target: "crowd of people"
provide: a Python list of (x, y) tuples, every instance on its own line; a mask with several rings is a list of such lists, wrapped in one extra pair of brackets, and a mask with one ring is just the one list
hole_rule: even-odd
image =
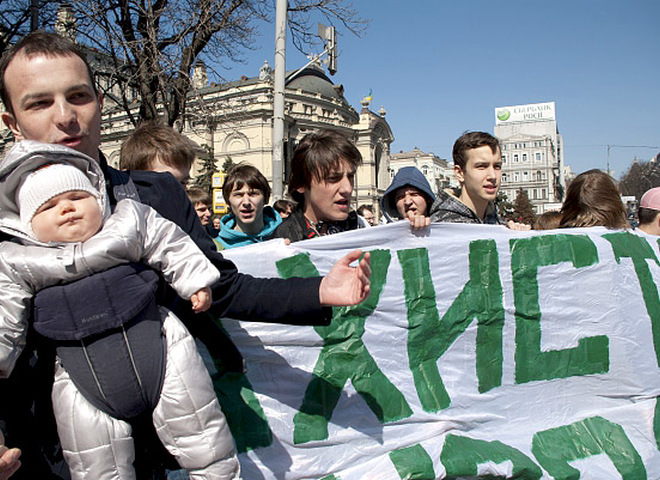
[[(102, 96), (97, 91), (88, 61), (73, 43), (54, 34), (35, 32), (21, 39), (0, 60), (0, 96), (5, 107), (2, 117), (17, 142), (0, 164), (0, 283), (3, 288), (0, 324), (0, 478), (83, 479), (158, 478), (165, 469), (184, 468), (190, 478), (240, 478), (240, 469), (229, 430), (195, 340), (199, 340), (222, 371), (242, 373), (243, 358), (214, 317), (304, 325), (328, 325), (332, 306), (358, 304), (371, 292), (369, 255), (355, 250), (338, 261), (324, 278), (255, 278), (241, 273), (220, 251), (280, 237), (292, 242), (404, 220), (417, 230), (438, 222), (504, 225), (520, 231), (531, 227), (499, 218), (496, 202), (503, 172), (499, 141), (487, 132), (467, 132), (453, 146), (454, 172), (460, 187), (435, 194), (423, 174), (413, 166), (400, 169), (378, 204), (352, 208), (355, 175), (363, 159), (352, 141), (328, 128), (304, 136), (293, 153), (287, 199), (269, 205), (271, 191), (266, 177), (254, 166), (242, 162), (228, 171), (222, 192), (230, 213), (214, 217), (209, 191), (187, 186), (195, 156), (195, 145), (170, 127), (152, 122), (140, 124), (121, 147), (120, 169), (111, 168), (99, 149)], [(625, 210), (612, 177), (596, 169), (580, 174), (570, 185), (561, 211), (540, 215), (535, 227), (541, 229), (598, 226), (628, 228)], [(640, 231), (660, 235), (660, 187), (643, 195), (639, 211)], [(195, 412), (196, 423), (180, 421)]]

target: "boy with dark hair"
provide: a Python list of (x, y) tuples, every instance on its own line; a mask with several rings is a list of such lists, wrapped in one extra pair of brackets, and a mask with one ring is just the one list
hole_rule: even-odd
[(195, 159), (195, 146), (192, 141), (171, 127), (153, 121), (140, 124), (130, 136), (123, 143), (121, 148), (119, 168), (123, 170), (146, 170), (158, 172), (169, 172), (185, 187), (190, 180), (190, 171)]
[(660, 235), (660, 187), (655, 187), (645, 192), (640, 201), (640, 206), (638, 210), (639, 229), (650, 235)]
[(499, 140), (486, 132), (467, 132), (457, 139), (453, 147), (454, 173), (461, 187), (457, 190), (447, 189), (439, 193), (438, 197), (431, 208), (430, 214), (432, 222), (475, 223), (501, 224), (497, 214), (495, 202), (500, 186), (502, 171), (502, 164)]
[(377, 222), (376, 221), (374, 213), (374, 210), (372, 206), (367, 204), (362, 204), (364, 205), (359, 206), (357, 210), (358, 215), (370, 226), (375, 226)]
[(359, 228), (357, 214), (350, 209), (350, 205), (356, 170), (362, 162), (362, 157), (358, 149), (344, 136), (332, 130), (324, 129), (314, 133), (307, 134), (296, 147), (291, 163), (291, 171), (288, 188), (289, 194), (298, 204), (296, 209), (275, 231), (274, 238), (287, 238), (293, 242), (315, 237)]
[(279, 215), (272, 207), (265, 205), (269, 200), (271, 190), (267, 180), (255, 166), (242, 163), (233, 167), (228, 173), (222, 189), (225, 202), (230, 206), (231, 212), (222, 218), (220, 231), (218, 239), (226, 248), (231, 248), (261, 242), (270, 238), (282, 221)]
[(187, 190), (188, 197), (201, 223), (205, 227), (209, 225), (212, 214), (212, 200), (210, 194), (206, 191), (197, 187), (192, 187)]

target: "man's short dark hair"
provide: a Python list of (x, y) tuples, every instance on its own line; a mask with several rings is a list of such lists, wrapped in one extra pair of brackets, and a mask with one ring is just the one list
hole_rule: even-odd
[(638, 207), (638, 220), (640, 225), (650, 224), (654, 222), (658, 214), (660, 214), (660, 211), (648, 208), (642, 207)]
[(87, 70), (91, 84), (95, 94), (99, 93), (94, 80), (94, 75), (85, 55), (79, 46), (70, 40), (57, 34), (48, 32), (39, 31), (35, 31), (23, 37), (12, 47), (5, 51), (0, 61), (0, 97), (4, 105), (7, 112), (13, 114), (14, 112), (4, 80), (4, 76), (11, 61), (20, 53), (28, 57), (39, 55), (50, 57), (57, 57), (78, 56), (83, 62)]
[(313, 179), (319, 182), (330, 177), (331, 173), (339, 168), (341, 160), (346, 161), (350, 166), (357, 168), (362, 162), (362, 157), (357, 147), (343, 135), (333, 130), (323, 129), (317, 132), (308, 134), (301, 140), (294, 152), (291, 163), (291, 171), (288, 188), (290, 196), (300, 205), (304, 205), (304, 198), (296, 189), (301, 188), (309, 188)]
[(466, 151), (484, 146), (489, 146), (494, 155), (499, 150), (501, 151), (499, 140), (497, 138), (486, 132), (466, 132), (457, 139), (453, 147), (453, 157), (454, 165), (464, 169), (467, 161)]
[(268, 181), (258, 169), (252, 165), (245, 163), (240, 163), (229, 170), (224, 183), (222, 189), (225, 202), (229, 202), (231, 192), (235, 189), (241, 189), (245, 185), (252, 189), (261, 191), (264, 197), (264, 203), (268, 203), (270, 197), (271, 191)]
[(294, 208), (295, 210), (296, 203), (290, 200), (285, 199), (282, 199), (278, 200), (273, 203), (273, 207), (276, 211), (280, 213), (284, 213), (289, 209), (293, 210)]
[(201, 203), (210, 207), (212, 204), (212, 200), (209, 192), (203, 189), (195, 187), (191, 187), (187, 191), (188, 196), (193, 206), (195, 206), (200, 203)]
[(367, 210), (373, 214), (374, 212), (373, 207), (370, 205), (365, 204), (358, 207), (357, 212), (359, 215), (363, 216), (364, 211)]
[(189, 171), (195, 159), (195, 146), (192, 141), (171, 127), (157, 122), (150, 121), (140, 124), (134, 131), (122, 144), (119, 165), (122, 170), (152, 170), (154, 161), (159, 160), (165, 165), (183, 170)]

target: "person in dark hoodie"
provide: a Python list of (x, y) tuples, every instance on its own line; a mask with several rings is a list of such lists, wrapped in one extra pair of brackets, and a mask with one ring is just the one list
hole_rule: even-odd
[(267, 180), (257, 168), (248, 164), (241, 163), (233, 167), (228, 173), (222, 189), (226, 203), (230, 206), (231, 212), (221, 218), (219, 235), (216, 239), (226, 248), (232, 248), (265, 241), (271, 237), (275, 230), (282, 222), (280, 215), (270, 206), (265, 205), (269, 200), (271, 190)]
[(429, 210), (435, 199), (435, 196), (427, 180), (420, 170), (414, 167), (408, 166), (400, 169), (395, 176), (391, 184), (385, 192), (380, 203), (382, 213), (388, 223), (399, 220), (405, 219), (409, 220), (411, 215), (417, 217), (421, 215), (427, 217)]

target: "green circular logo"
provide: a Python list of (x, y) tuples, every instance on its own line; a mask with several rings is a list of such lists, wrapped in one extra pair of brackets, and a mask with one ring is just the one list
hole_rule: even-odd
[(510, 115), (510, 111), (506, 109), (502, 109), (504, 110), (500, 110), (497, 114), (497, 118), (501, 121), (505, 121), (509, 119), (511, 114)]

